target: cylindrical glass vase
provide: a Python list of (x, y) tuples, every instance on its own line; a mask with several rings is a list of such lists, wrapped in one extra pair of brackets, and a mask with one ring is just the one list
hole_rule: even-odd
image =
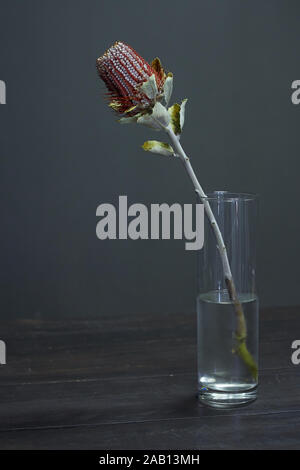
[(259, 309), (255, 283), (256, 255), (257, 196), (251, 194), (230, 193), (226, 191), (216, 191), (206, 196), (206, 211), (211, 209), (222, 236), (233, 280), (229, 282), (224, 273), (224, 253), (222, 258), (220, 254), (221, 248), (217, 241), (216, 232), (209, 217), (205, 216), (204, 247), (198, 253), (197, 327), (198, 331), (197, 357), (198, 361), (198, 397), (204, 403), (211, 406), (224, 408), (242, 405), (255, 400), (257, 394), (258, 376), (258, 313)]

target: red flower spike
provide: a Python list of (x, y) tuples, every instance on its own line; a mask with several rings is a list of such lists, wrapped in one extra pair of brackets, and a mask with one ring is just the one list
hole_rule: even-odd
[(122, 42), (116, 42), (113, 46), (108, 49), (102, 56), (97, 59), (97, 67), (99, 75), (106, 85), (111, 102), (110, 105), (114, 110), (121, 114), (125, 113), (129, 116), (133, 116), (151, 107), (155, 104), (155, 99), (150, 99), (146, 94), (141, 91), (141, 85), (154, 75), (158, 91), (158, 96), (162, 91), (165, 79), (165, 75), (162, 68), (159, 70), (158, 63), (159, 59), (156, 59), (153, 67), (147, 62), (132, 48)]

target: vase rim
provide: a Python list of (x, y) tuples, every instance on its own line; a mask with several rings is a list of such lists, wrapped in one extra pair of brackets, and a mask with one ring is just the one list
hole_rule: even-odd
[(258, 194), (249, 192), (235, 192), (224, 190), (220, 190), (222, 191), (215, 190), (217, 191), (208, 192), (205, 197), (204, 197), (200, 199), (205, 199), (211, 201), (216, 201), (221, 200), (227, 202), (239, 201), (246, 202), (254, 201), (258, 199)]

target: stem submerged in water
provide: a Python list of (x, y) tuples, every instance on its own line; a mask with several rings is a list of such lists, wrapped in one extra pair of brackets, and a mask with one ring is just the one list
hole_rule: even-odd
[(246, 341), (247, 337), (247, 327), (242, 305), (238, 298), (228, 258), (225, 244), (220, 230), (206, 195), (195, 174), (189, 159), (185, 153), (177, 137), (170, 126), (165, 129), (170, 139), (176, 153), (180, 158), (186, 170), (188, 175), (192, 182), (195, 190), (204, 205), (204, 209), (215, 235), (217, 244), (222, 262), (225, 281), (229, 296), (233, 304), (237, 321), (235, 335), (237, 343), (234, 351), (243, 361), (248, 368), (255, 381), (257, 381), (258, 373), (258, 367), (247, 347)]

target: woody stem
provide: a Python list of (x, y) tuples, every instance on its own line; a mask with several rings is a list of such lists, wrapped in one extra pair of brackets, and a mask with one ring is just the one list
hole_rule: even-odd
[(193, 185), (195, 190), (204, 206), (205, 213), (209, 221), (215, 236), (221, 259), (225, 281), (229, 297), (233, 304), (236, 316), (236, 329), (235, 333), (237, 344), (236, 351), (250, 371), (254, 379), (257, 380), (258, 370), (257, 364), (251, 354), (248, 350), (246, 345), (247, 331), (246, 323), (242, 305), (238, 297), (228, 258), (227, 252), (223, 237), (210, 205), (206, 195), (196, 176), (189, 159), (183, 149), (171, 126), (165, 128), (175, 152), (180, 158)]

